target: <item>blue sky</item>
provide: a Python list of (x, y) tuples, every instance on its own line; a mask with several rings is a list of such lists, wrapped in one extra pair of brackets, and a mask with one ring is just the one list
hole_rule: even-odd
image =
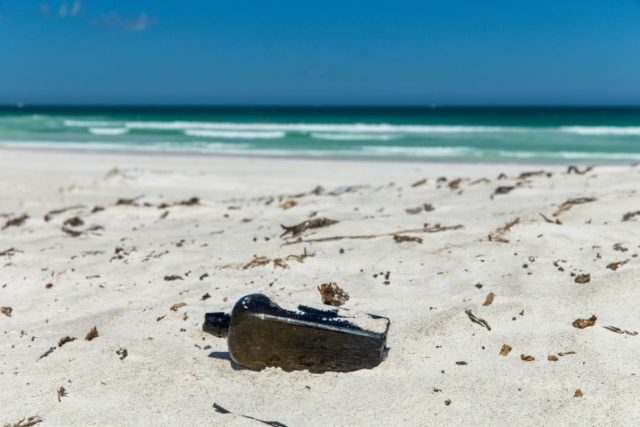
[(640, 0), (531, 0), (489, 1), (467, 0), (380, 1), (330, 0), (189, 0), (185, 1), (145, 0), (0, 0), (0, 103), (81, 104), (213, 104), (408, 105), (547, 104), (640, 104)]

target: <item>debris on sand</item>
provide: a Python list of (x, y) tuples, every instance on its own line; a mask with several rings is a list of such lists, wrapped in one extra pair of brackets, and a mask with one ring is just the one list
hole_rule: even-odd
[(293, 199), (285, 199), (280, 206), (281, 209), (286, 210), (287, 210), (294, 207), (299, 203)]
[(179, 280), (183, 280), (183, 277), (179, 275), (165, 275), (164, 278), (165, 281), (172, 281)]
[(638, 335), (638, 332), (634, 331), (623, 330), (617, 327), (613, 326), (604, 326), (603, 328), (618, 334), (623, 334), (627, 335), (634, 336)]
[(425, 178), (422, 179), (411, 184), (411, 187), (415, 188), (416, 187), (424, 185), (427, 183), (427, 179)]
[(615, 271), (620, 267), (623, 265), (624, 265), (630, 260), (626, 260), (622, 261), (614, 262), (608, 264), (605, 268), (610, 269)]
[(583, 393), (580, 389), (576, 389), (574, 393), (574, 397), (576, 398), (580, 398), (583, 397), (584, 394)]
[(61, 402), (61, 398), (64, 397), (66, 397), (68, 395), (64, 387), (62, 385), (57, 391), (57, 396), (58, 402)]
[(23, 225), (24, 223), (29, 217), (27, 214), (23, 214), (23, 215), (9, 219), (4, 223), (6, 224), (2, 227), (2, 231), (10, 227), (17, 227)]
[(345, 304), (349, 299), (348, 293), (341, 288), (334, 282), (324, 283), (318, 286), (318, 290), (321, 296), (323, 303), (328, 305), (337, 306), (341, 306)]
[(118, 206), (138, 206), (140, 205), (136, 202), (141, 199), (145, 196), (144, 195), (140, 195), (132, 198), (118, 198), (115, 204)]
[(553, 214), (553, 216), (557, 216), (566, 211), (570, 209), (575, 205), (588, 203), (596, 201), (597, 199), (593, 197), (583, 197), (581, 198), (575, 198), (569, 199), (559, 206), (559, 207)]
[(3, 306), (1, 307), (0, 308), (0, 313), (4, 314), (5, 316), (10, 317), (12, 316), (12, 311), (13, 311), (12, 307), (8, 306)]
[(48, 356), (54, 351), (56, 350), (56, 347), (50, 347), (46, 352), (41, 355), (40, 356), (38, 359), (39, 360), (44, 358)]
[(94, 326), (87, 334), (85, 337), (86, 342), (87, 341), (90, 341), (99, 336), (97, 328)]
[(177, 303), (173, 304), (170, 308), (170, 310), (176, 312), (181, 308), (186, 306), (187, 304), (183, 302), (179, 303)]
[(567, 174), (576, 173), (574, 174), (582, 175), (587, 173), (593, 170), (593, 166), (587, 166), (581, 171), (578, 167), (574, 165), (570, 165), (567, 170)]
[(121, 348), (115, 352), (119, 356), (120, 360), (124, 360), (128, 355), (128, 350), (125, 348)]
[(225, 268), (238, 268), (240, 267), (244, 270), (273, 263), (273, 268), (281, 267), (279, 268), (286, 269), (290, 267), (286, 261), (295, 260), (300, 263), (303, 263), (306, 258), (314, 256), (316, 253), (308, 253), (305, 247), (302, 254), (290, 254), (283, 258), (279, 257), (273, 259), (266, 256), (258, 256), (254, 255), (252, 260), (244, 264), (239, 265), (237, 264), (228, 264), (222, 267)]
[(535, 361), (535, 357), (531, 355), (529, 355), (521, 354), (520, 359), (526, 362), (528, 362)]
[(71, 210), (82, 209), (86, 207), (83, 205), (73, 205), (75, 206), (71, 206), (63, 208), (52, 210), (45, 214), (44, 217), (44, 222), (48, 222), (55, 216), (68, 211)]
[(42, 418), (36, 415), (37, 416), (31, 416), (27, 418), (23, 418), (12, 424), (4, 424), (4, 427), (31, 427), (44, 421), (43, 420)]
[(411, 236), (403, 235), (395, 234), (397, 235), (393, 235), (393, 238), (396, 243), (411, 242), (416, 242), (421, 244), (423, 242), (422, 238), (415, 236)]
[(593, 315), (588, 319), (576, 319), (572, 324), (575, 328), (582, 329), (594, 326), (597, 320), (597, 316)]
[(526, 171), (521, 173), (518, 177), (519, 180), (522, 180), (527, 179), (534, 176), (540, 176), (545, 175), (550, 178), (553, 174), (544, 170), (538, 170), (536, 171)]
[(58, 347), (62, 347), (65, 344), (73, 341), (77, 339), (74, 337), (66, 336), (62, 338), (61, 338), (58, 343)]
[(290, 233), (292, 238), (298, 236), (307, 230), (312, 229), (327, 227), (338, 223), (338, 221), (326, 218), (316, 218), (307, 220), (293, 226), (289, 226), (281, 225), (284, 231), (279, 237), (284, 237)]
[(77, 216), (69, 218), (63, 222), (63, 225), (66, 226), (76, 227), (84, 225), (84, 222), (80, 217)]
[(73, 237), (78, 237), (83, 235), (92, 233), (97, 234), (96, 232), (99, 231), (104, 230), (104, 227), (103, 227), (99, 225), (94, 225), (89, 227), (84, 230), (75, 230), (63, 225), (61, 228), (62, 231), (69, 235)]
[(488, 306), (492, 304), (494, 300), (495, 296), (496, 295), (492, 292), (489, 292), (486, 297), (485, 302), (484, 300), (483, 306)]
[(577, 283), (582, 284), (590, 282), (591, 278), (590, 274), (580, 274), (576, 276), (574, 281)]
[(548, 355), (547, 358), (548, 361), (550, 361), (554, 362), (559, 360), (559, 358), (557, 356), (553, 355)]
[[(248, 415), (238, 414), (242, 417), (253, 420), (272, 427), (287, 427), (286, 425), (277, 421), (267, 421), (256, 418)], [(218, 413), (223, 414), (233, 414), (232, 412), (226, 409), (215, 403), (213, 403), (213, 407)]]
[(405, 209), (406, 214), (414, 215), (419, 213), (423, 211), (426, 212), (430, 212), (434, 210), (434, 208), (432, 204), (426, 203), (422, 205), (414, 208), (409, 208)]
[(500, 186), (496, 188), (493, 194), (494, 195), (508, 194), (510, 192), (516, 187), (513, 186)]
[(202, 295), (201, 300), (203, 301), (209, 299), (211, 297), (209, 293), (206, 293)]
[(487, 322), (483, 319), (478, 317), (473, 314), (472, 310), (468, 309), (464, 311), (472, 322), (478, 324), (483, 327), (484, 327), (491, 332), (491, 328)]
[(505, 234), (510, 231), (511, 228), (516, 225), (521, 221), (519, 217), (507, 223), (503, 226), (498, 228), (493, 232), (488, 235), (488, 240), (498, 242), (505, 243), (509, 243), (509, 240), (504, 237), (504, 233)]
[(545, 222), (553, 224), (562, 225), (562, 222), (558, 219), (552, 220), (543, 214), (541, 213), (538, 214), (545, 220)]
[(616, 243), (613, 245), (613, 249), (616, 251), (623, 252), (627, 252), (628, 250), (629, 249), (625, 247), (620, 243)]
[(503, 344), (499, 354), (502, 356), (506, 356), (511, 352), (512, 348), (511, 346), (507, 344)]
[(175, 206), (193, 206), (198, 205), (200, 204), (200, 200), (199, 198), (194, 196), (189, 199), (181, 201), (170, 203), (162, 203), (158, 205), (158, 209), (164, 209)]
[(13, 247), (10, 248), (3, 251), (0, 251), (0, 257), (3, 256), (8, 256), (10, 257), (14, 255), (19, 252), (23, 252)]
[(625, 222), (630, 220), (636, 216), (640, 215), (640, 209), (639, 211), (629, 212), (625, 213), (623, 216), (622, 221)]

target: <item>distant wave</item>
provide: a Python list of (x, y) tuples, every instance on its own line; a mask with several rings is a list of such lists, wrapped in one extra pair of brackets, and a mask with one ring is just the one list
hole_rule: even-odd
[(585, 135), (604, 136), (608, 135), (623, 136), (640, 136), (640, 127), (632, 126), (623, 126), (619, 127), (605, 126), (566, 126), (560, 128), (562, 132), (570, 133), (580, 135)]
[(386, 156), (390, 157), (397, 156), (405, 157), (405, 156), (428, 157), (474, 157), (482, 155), (482, 150), (475, 149), (468, 147), (460, 146), (444, 147), (440, 146), (436, 147), (411, 147), (389, 146), (363, 146), (361, 151), (365, 154), (379, 156)]
[(113, 121), (97, 121), (77, 120), (73, 120), (69, 119), (63, 121), (64, 126), (71, 127), (107, 127), (117, 125), (123, 125), (119, 122)]
[(96, 127), (92, 128), (89, 128), (89, 132), (95, 135), (121, 135), (125, 134), (129, 132), (129, 129), (125, 128), (103, 127)]
[(380, 140), (384, 141), (397, 139), (403, 137), (397, 134), (393, 135), (381, 134), (370, 134), (348, 133), (311, 133), (310, 136), (315, 139), (329, 140), (348, 141), (376, 140)]
[(236, 131), (210, 130), (188, 129), (183, 132), (188, 136), (200, 137), (221, 138), (250, 139), (274, 139), (283, 138), (287, 133), (280, 131), (268, 131), (258, 132)]

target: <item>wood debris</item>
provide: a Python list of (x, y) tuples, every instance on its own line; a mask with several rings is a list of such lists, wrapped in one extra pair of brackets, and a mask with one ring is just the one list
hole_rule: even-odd
[(606, 267), (608, 269), (614, 270), (615, 271), (620, 267), (628, 262), (630, 260), (626, 260), (622, 261), (614, 262), (608, 264)]
[(506, 356), (511, 352), (512, 348), (511, 346), (507, 344), (503, 344), (499, 354), (502, 356)]
[(61, 398), (64, 397), (66, 397), (68, 394), (63, 386), (62, 386), (58, 388), (57, 392), (57, 396), (58, 402), (61, 402)]
[(326, 218), (316, 218), (307, 220), (297, 224), (290, 226), (281, 225), (284, 231), (279, 237), (284, 237), (290, 234), (292, 238), (298, 236), (307, 230), (311, 229), (322, 228), (330, 226), (338, 223), (338, 221)]
[(12, 316), (12, 311), (13, 311), (12, 307), (8, 306), (3, 306), (1, 307), (0, 308), (0, 313), (4, 314), (5, 316), (10, 317)]
[(576, 319), (572, 324), (575, 328), (582, 329), (594, 326), (597, 320), (597, 316), (593, 315), (588, 319)]
[(556, 217), (555, 221), (549, 218), (543, 214), (541, 213), (538, 214), (546, 221), (544, 222), (560, 225), (562, 225), (562, 222), (557, 218)]
[(478, 317), (473, 314), (472, 310), (468, 309), (464, 311), (472, 322), (478, 324), (483, 327), (484, 327), (491, 332), (491, 328), (487, 322), (483, 319)]
[(349, 299), (349, 294), (340, 287), (334, 282), (324, 283), (318, 286), (318, 290), (321, 296), (322, 302), (325, 304), (335, 306), (341, 306), (345, 304)]
[(622, 220), (624, 222), (628, 221), (632, 219), (636, 216), (640, 215), (640, 210), (638, 211), (624, 213)]
[(492, 304), (494, 300), (495, 296), (496, 295), (492, 292), (491, 292), (489, 293), (488, 293), (485, 300), (483, 304), (483, 306), (488, 306)]
[(591, 278), (590, 274), (580, 274), (576, 276), (574, 280), (576, 284), (577, 283), (582, 284), (590, 282)]
[(396, 234), (397, 235), (393, 235), (393, 240), (397, 243), (412, 242), (416, 242), (421, 244), (423, 242), (422, 238), (415, 236), (402, 235)]
[(521, 354), (520, 359), (527, 362), (535, 361), (535, 357), (531, 355), (529, 355)]
[(58, 347), (62, 347), (65, 344), (73, 341), (77, 339), (74, 337), (66, 336), (62, 338), (61, 338), (58, 343)]
[(638, 332), (634, 331), (623, 330), (617, 327), (613, 326), (603, 326), (603, 328), (618, 334), (624, 334), (632, 336), (634, 336), (638, 335)]
[(509, 243), (509, 240), (504, 237), (504, 233), (505, 234), (510, 231), (511, 228), (516, 225), (521, 221), (519, 217), (507, 223), (503, 226), (498, 228), (493, 232), (488, 235), (488, 240), (498, 242), (505, 243)]
[(177, 312), (178, 310), (179, 309), (187, 305), (186, 303), (182, 302), (181, 303), (177, 303), (173, 304), (170, 308), (171, 311)]
[(9, 219), (7, 220), (2, 228), (2, 230), (4, 230), (10, 227), (17, 227), (23, 225), (24, 223), (29, 217), (27, 214), (23, 214), (23, 215)]
[(48, 350), (41, 355), (40, 356), (38, 359), (39, 360), (43, 358), (48, 357), (52, 352), (56, 350), (56, 347), (50, 347)]
[(44, 421), (43, 420), (42, 418), (36, 415), (37, 416), (31, 416), (27, 418), (23, 418), (12, 424), (4, 424), (4, 427), (31, 427)]
[(557, 216), (566, 211), (570, 209), (575, 205), (588, 203), (596, 201), (597, 199), (593, 197), (582, 197), (580, 198), (575, 198), (569, 199), (562, 204), (560, 206), (553, 214), (553, 216)]
[(87, 341), (90, 341), (99, 336), (99, 334), (97, 328), (94, 326), (87, 334), (85, 337), (86, 342)]
[(55, 216), (68, 211), (71, 210), (82, 209), (86, 207), (83, 205), (73, 205), (75, 206), (71, 206), (63, 208), (52, 210), (45, 214), (44, 217), (44, 222), (48, 222)]

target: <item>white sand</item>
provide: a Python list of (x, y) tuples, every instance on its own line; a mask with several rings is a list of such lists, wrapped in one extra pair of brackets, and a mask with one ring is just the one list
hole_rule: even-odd
[[(73, 153), (0, 149), (0, 216), (0, 226), (24, 212), (30, 217), (23, 225), (0, 230), (0, 252), (14, 247), (20, 252), (0, 257), (0, 306), (12, 307), (12, 317), (0, 314), (0, 425), (38, 414), (46, 425), (262, 425), (237, 413), (291, 426), (396, 425), (636, 425), (640, 422), (639, 377), (640, 336), (613, 333), (602, 326), (640, 332), (638, 309), (640, 298), (640, 216), (621, 222), (624, 213), (640, 210), (640, 167), (598, 167), (586, 175), (565, 174), (566, 168), (553, 168), (553, 177), (514, 178), (525, 166), (359, 162)], [(320, 302), (316, 285), (334, 280), (351, 294), (345, 307), (390, 317), (389, 358), (375, 369), (345, 374), (286, 373), (274, 368), (261, 372), (234, 369), (225, 357), (226, 342), (201, 333), (203, 313), (228, 309), (244, 294), (260, 292), (305, 304)], [(377, 234), (438, 224), (464, 228), (433, 233), (408, 233), (424, 241), (397, 243), (390, 237), (283, 245), (280, 224), (291, 225), (307, 219), (311, 211), (340, 223), (303, 234), (304, 238)], [(118, 198), (140, 196), (139, 203), (175, 202), (199, 196), (200, 205), (170, 207), (166, 219), (157, 207), (114, 206)], [(287, 262), (287, 269), (267, 265), (241, 269), (254, 255), (274, 258), (303, 253), (304, 248), (315, 256)], [(84, 222), (79, 231), (97, 224), (105, 229), (75, 238), (61, 231), (62, 222), (77, 214)], [(562, 225), (544, 222), (565, 200), (593, 196), (597, 201), (576, 205), (559, 215)], [(283, 211), (280, 197), (310, 191), (321, 184), (326, 193), (295, 198), (298, 205)], [(521, 221), (502, 235), (509, 243), (489, 241), (487, 235), (517, 217)], [(595, 327), (576, 329), (573, 320), (597, 315)], [(47, 211), (80, 204), (86, 206), (43, 220)], [(355, 191), (335, 196), (326, 194), (338, 186), (364, 185)], [(487, 321), (492, 331), (470, 321), (464, 309)], [(435, 210), (411, 215), (404, 210), (431, 203)], [(590, 273), (589, 283), (578, 284), (570, 274)], [(498, 186), (516, 186), (510, 193), (490, 197)], [(88, 342), (83, 338), (94, 325), (100, 336)], [(57, 349), (58, 340), (67, 335), (78, 339)], [(458, 177), (468, 177), (453, 191), (447, 183)], [(498, 355), (505, 342), (514, 348), (507, 357)], [(220, 414), (212, 408), (214, 402), (235, 414)], [(496, 295), (492, 305), (482, 306), (489, 291)], [(552, 363), (546, 356), (574, 351)], [(627, 261), (615, 271), (606, 267), (610, 262)], [(426, 176), (427, 184), (413, 188), (411, 184)], [(166, 275), (180, 275), (184, 280), (164, 281)], [(57, 391), (62, 385), (68, 394), (58, 401)], [(123, 347), (129, 352), (123, 361), (116, 352)], [(522, 361), (520, 354), (534, 356), (536, 361)], [(435, 179), (443, 174), (450, 180), (438, 184)], [(57, 348), (45, 358), (37, 359), (51, 347)], [(187, 303), (176, 311), (169, 310), (175, 303)], [(106, 210), (89, 214), (96, 204)], [(119, 246), (121, 259), (111, 259)], [(511, 177), (496, 180), (501, 171)], [(473, 183), (481, 175), (491, 180)], [(618, 242), (628, 251), (614, 250)], [(573, 397), (578, 388), (584, 397)]]

